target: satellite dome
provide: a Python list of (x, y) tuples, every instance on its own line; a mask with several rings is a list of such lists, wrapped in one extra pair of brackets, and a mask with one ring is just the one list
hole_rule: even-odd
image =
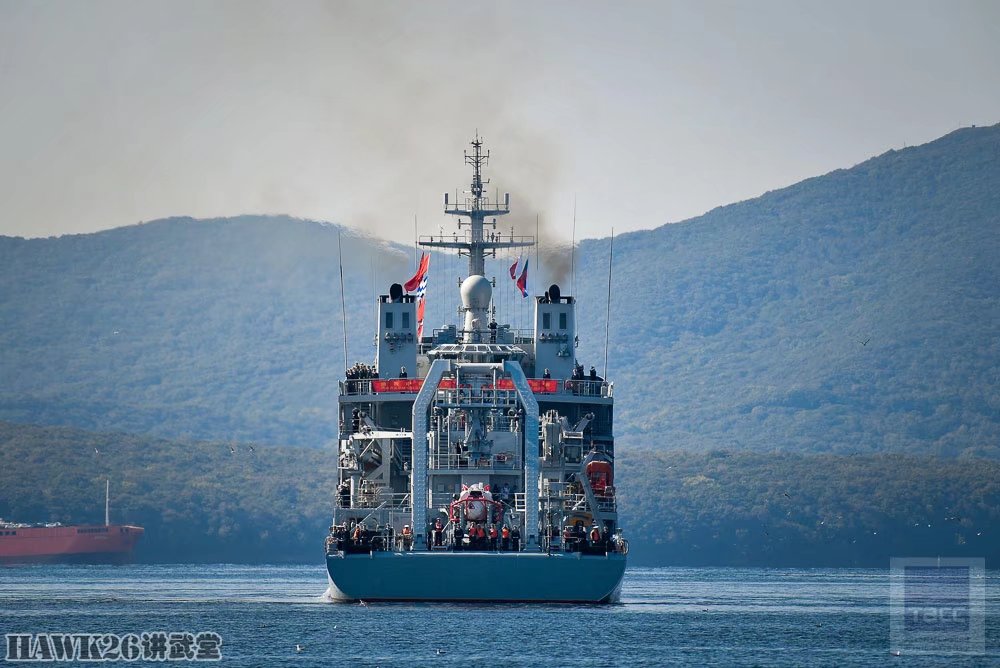
[(492, 287), (490, 281), (483, 276), (479, 275), (472, 275), (465, 279), (462, 284), (460, 289), (462, 302), (465, 308), (477, 310), (485, 310), (489, 305), (492, 294)]

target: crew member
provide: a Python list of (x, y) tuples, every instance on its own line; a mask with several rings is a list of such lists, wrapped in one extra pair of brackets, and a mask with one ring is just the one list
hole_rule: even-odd
[(412, 530), (409, 524), (404, 525), (402, 532), (402, 545), (404, 550), (409, 550), (412, 545)]
[(501, 541), (502, 549), (505, 551), (510, 549), (510, 530), (508, 526), (504, 524), (501, 531), (501, 535), (502, 543)]
[(549, 379), (551, 378), (550, 371), (548, 368), (545, 368), (543, 374), (543, 379)]
[(399, 378), (403, 379), (407, 378), (407, 371), (405, 366), (404, 366), (400, 368)]
[(486, 537), (486, 529), (481, 525), (476, 526), (477, 537), (477, 541), (480, 549), (485, 549)]
[(498, 532), (495, 524), (491, 524), (489, 535), (491, 550), (496, 551), (498, 547)]

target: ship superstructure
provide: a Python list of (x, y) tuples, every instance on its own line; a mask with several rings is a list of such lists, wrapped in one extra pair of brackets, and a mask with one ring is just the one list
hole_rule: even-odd
[(462, 324), (445, 326), (422, 338), (417, 332), (417, 298), (395, 283), (378, 300), (377, 349), (373, 366), (356, 365), (340, 385), (339, 474), (332, 525), (326, 548), (332, 597), (351, 600), (478, 600), (607, 602), (616, 598), (624, 570), (627, 545), (619, 528), (614, 482), (613, 385), (576, 360), (576, 301), (554, 285), (533, 299), (533, 328), (523, 332), (497, 322), (492, 283), (486, 276), (486, 259), (501, 250), (534, 247), (534, 237), (496, 233), (496, 219), (510, 212), (510, 195), (489, 200), (482, 171), (489, 158), (478, 135), (464, 157), (473, 170), (472, 186), (460, 203), (444, 196), (444, 212), (459, 219), (459, 233), (418, 239), (423, 248), (454, 251), (468, 258), (468, 275), (460, 284)]

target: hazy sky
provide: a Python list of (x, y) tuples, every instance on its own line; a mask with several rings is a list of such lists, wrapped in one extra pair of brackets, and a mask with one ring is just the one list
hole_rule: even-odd
[(42, 236), (86, 232), (174, 215), (203, 217), (275, 212), (344, 223), (409, 242), (416, 213), (422, 234), (448, 222), (440, 211), (442, 192), (468, 186), (461, 152), (478, 128), (493, 152), (492, 187), (511, 191), (515, 222), (533, 220), (536, 212), (568, 238), (574, 195), (578, 202), (578, 237), (605, 236), (609, 231), (656, 227), (856, 162), (891, 148), (926, 142), (961, 126), (1000, 122), (1000, 2), (512, 2), (27, 2), (0, 0), (0, 235)]

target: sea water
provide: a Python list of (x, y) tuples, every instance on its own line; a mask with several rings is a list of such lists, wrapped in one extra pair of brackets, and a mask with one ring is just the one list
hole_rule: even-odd
[(213, 632), (221, 638), (221, 664), (238, 666), (611, 666), (708, 665), (727, 666), (1000, 665), (1000, 573), (987, 571), (985, 619), (986, 655), (890, 653), (890, 590), (888, 569), (635, 568), (627, 570), (620, 605), (575, 605), (334, 603), (327, 598), (324, 566), (134, 565), (129, 566), (28, 566), (0, 568), (0, 634), (79, 633), (103, 634)]

